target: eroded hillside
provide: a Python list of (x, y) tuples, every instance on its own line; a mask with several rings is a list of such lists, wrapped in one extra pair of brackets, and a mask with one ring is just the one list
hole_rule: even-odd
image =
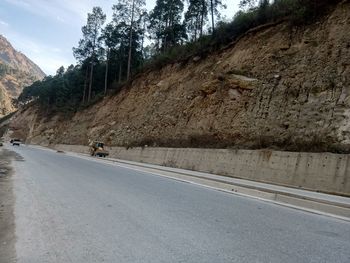
[(0, 117), (6, 115), (11, 112), (15, 110), (12, 100), (18, 97), (22, 91), (24, 87), (25, 87), (33, 83), (34, 81), (42, 79), (45, 75), (38, 66), (31, 61), (23, 54), (15, 50), (12, 46), (7, 40), (7, 39), (0, 35)]
[(173, 146), (180, 147), (192, 146), (211, 147), (238, 147), (251, 148), (272, 147), (290, 150), (321, 150), (350, 151), (350, 1), (344, 1), (330, 14), (315, 24), (300, 28), (292, 27), (283, 22), (262, 27), (251, 31), (225, 50), (202, 59), (196, 58), (189, 63), (169, 65), (161, 70), (144, 73), (137, 77), (129, 87), (125, 88), (119, 93), (71, 116), (56, 115), (48, 117), (34, 106), (22, 110), (12, 122), (12, 129), (33, 143), (48, 144), (62, 143), (71, 144), (87, 144), (89, 139), (101, 139), (112, 145), (132, 146), (139, 145)]

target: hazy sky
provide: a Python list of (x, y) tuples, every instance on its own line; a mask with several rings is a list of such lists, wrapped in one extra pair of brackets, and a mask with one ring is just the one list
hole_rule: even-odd
[[(117, 1), (109, 0), (0, 0), (0, 34), (4, 35), (12, 44), (18, 50), (22, 52), (37, 64), (48, 74), (54, 74), (58, 68), (62, 65), (66, 67), (71, 64), (75, 64), (75, 60), (72, 54), (72, 47), (77, 45), (78, 41), (81, 37), (81, 28), (86, 22), (87, 13), (91, 11), (93, 6), (101, 6), (108, 16), (108, 21), (111, 16), (111, 6)], [(232, 18), (237, 10), (239, 0), (222, 0), (229, 7), (223, 13), (228, 19)], [(148, 10), (153, 8), (156, 0), (146, 0)]]

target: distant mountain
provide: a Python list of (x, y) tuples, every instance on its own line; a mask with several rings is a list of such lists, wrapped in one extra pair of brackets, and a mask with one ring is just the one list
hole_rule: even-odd
[(0, 35), (0, 117), (9, 113), (16, 109), (15, 108), (12, 103), (13, 99), (17, 98), (23, 89), (25, 87), (29, 85), (38, 80), (40, 80), (45, 77), (45, 73), (33, 62), (23, 54), (15, 50), (6, 38)]

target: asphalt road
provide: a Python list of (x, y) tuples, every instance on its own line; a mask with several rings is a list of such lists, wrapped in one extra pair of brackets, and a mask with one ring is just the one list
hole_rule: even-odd
[(350, 263), (350, 223), (328, 217), (313, 214), (249, 198), (223, 192), (101, 162), (83, 159), (49, 151), (22, 146), (17, 147), (7, 146), (23, 157), (11, 162), (14, 169), (13, 180), (13, 190), (15, 198), (14, 211), (16, 227), (16, 241), (15, 248), (18, 263), (62, 262), (193, 262), (207, 263), (225, 262), (292, 262), (333, 262)]

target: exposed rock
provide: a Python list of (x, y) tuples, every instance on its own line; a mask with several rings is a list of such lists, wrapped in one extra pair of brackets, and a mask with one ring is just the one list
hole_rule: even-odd
[(199, 56), (195, 56), (193, 59), (194, 62), (197, 62), (201, 60), (201, 57)]
[(229, 97), (233, 100), (237, 100), (241, 97), (241, 93), (236, 89), (230, 89), (228, 93), (229, 93)]
[[(62, 116), (55, 120), (42, 118), (37, 110), (33, 107), (18, 113), (12, 125), (14, 131), (22, 130), (33, 143), (45, 143), (43, 131), (55, 127), (54, 143), (86, 144), (89, 138), (99, 137), (103, 140), (109, 138), (109, 144), (124, 146), (137, 145), (222, 147), (234, 147), (257, 148), (271, 147), (292, 150), (323, 150), (350, 151), (350, 1), (345, 1), (331, 14), (317, 24), (293, 29), (286, 23), (262, 28), (244, 36), (231, 48), (196, 62), (191, 61), (186, 65), (180, 64), (170, 65), (158, 71), (144, 73), (134, 80), (131, 87), (83, 111), (77, 112), (72, 118), (66, 119)], [(116, 131), (115, 135), (109, 133), (112, 129)], [(222, 80), (217, 79), (225, 72)], [(114, 122), (113, 128), (107, 124)]]
[(203, 83), (203, 84), (200, 90), (206, 95), (210, 95), (216, 92), (218, 86), (220, 82), (220, 81), (216, 79), (211, 81), (210, 81)]
[(30, 60), (23, 54), (15, 50), (8, 41), (4, 37), (0, 35), (0, 117), (8, 114), (15, 110), (12, 100), (18, 97), (24, 87), (28, 86), (34, 82), (34, 81), (42, 79), (45, 75), (39, 67)]

